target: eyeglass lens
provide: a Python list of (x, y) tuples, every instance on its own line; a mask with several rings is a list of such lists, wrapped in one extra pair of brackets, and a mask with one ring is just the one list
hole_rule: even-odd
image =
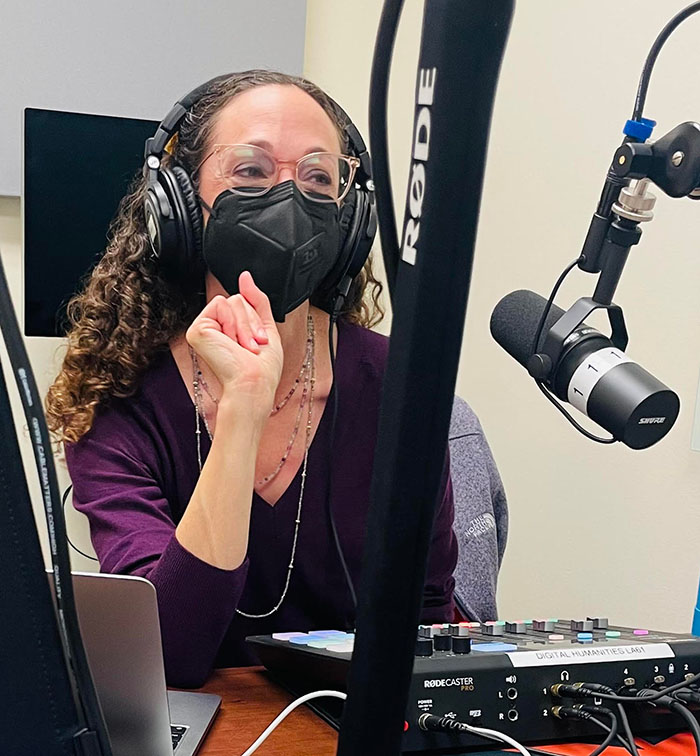
[[(275, 158), (264, 149), (251, 145), (227, 145), (217, 150), (219, 179), (231, 190), (243, 189), (247, 195), (255, 192), (256, 188), (262, 194), (269, 190), (277, 181), (278, 171), (278, 164)], [(350, 163), (341, 156), (328, 153), (315, 153), (302, 157), (296, 164), (296, 182), (301, 192), (312, 199), (324, 201), (336, 201), (345, 194), (351, 171)]]

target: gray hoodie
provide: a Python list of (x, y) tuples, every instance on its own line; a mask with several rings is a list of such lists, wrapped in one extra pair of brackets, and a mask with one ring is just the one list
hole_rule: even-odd
[(478, 419), (466, 402), (455, 396), (449, 434), (450, 459), (455, 509), (454, 528), (459, 546), (458, 562), (454, 572), (455, 582), (455, 599), (459, 608), (465, 610), (469, 619), (483, 621), (497, 619), (496, 591), (498, 574), (507, 539), (508, 521), (507, 501), (498, 470)]

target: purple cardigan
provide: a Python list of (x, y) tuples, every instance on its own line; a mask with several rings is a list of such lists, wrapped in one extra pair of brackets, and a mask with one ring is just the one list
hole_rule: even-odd
[[(331, 403), (327, 404), (309, 452), (307, 479), (294, 568), (286, 599), (278, 611), (266, 619), (245, 619), (235, 609), (258, 614), (268, 611), (280, 598), (289, 559), (301, 478), (300, 471), (273, 508), (254, 492), (247, 558), (239, 568), (228, 571), (211, 566), (186, 551), (175, 538), (175, 529), (190, 499), (198, 477), (194, 407), (170, 351), (158, 355), (133, 398), (112, 400), (97, 416), (90, 431), (75, 444), (66, 446), (67, 463), (74, 487), (73, 503), (89, 519), (92, 540), (103, 571), (147, 577), (157, 589), (167, 679), (171, 686), (196, 687), (204, 683), (213, 666), (239, 666), (259, 663), (243, 639), (250, 634), (354, 627), (354, 611), (327, 520), (326, 499)], [(336, 374), (338, 410), (332, 480), (333, 506), (339, 536), (353, 581), (359, 585), (366, 518), (379, 413), (382, 380), (388, 349), (388, 339), (366, 329), (340, 322)], [(442, 480), (424, 594), (423, 622), (451, 621), (457, 544), (452, 528), (454, 510), (447, 464)], [(210, 449), (209, 439), (202, 433), (203, 459)]]

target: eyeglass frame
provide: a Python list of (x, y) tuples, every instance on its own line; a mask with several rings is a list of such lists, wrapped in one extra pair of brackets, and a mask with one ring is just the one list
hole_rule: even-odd
[[(213, 145), (213, 149), (202, 159), (195, 169), (193, 176), (197, 175), (204, 163), (222, 148), (235, 147), (245, 147), (260, 150), (270, 156), (274, 162), (276, 167), (275, 176), (271, 185), (262, 192), (253, 196), (263, 196), (271, 190), (277, 183), (281, 165), (295, 166), (295, 184), (298, 179), (298, 166), (300, 162), (314, 156), (330, 156), (347, 161), (350, 171), (344, 191), (338, 198), (319, 199), (315, 197), (309, 199), (321, 203), (328, 203), (333, 202), (339, 205), (347, 195), (352, 186), (357, 170), (361, 165), (361, 161), (357, 156), (328, 152), (315, 152), (306, 154), (296, 160), (279, 160), (271, 153), (258, 145), (253, 145), (245, 143), (239, 143), (225, 144), (221, 143)], [(252, 196), (247, 192), (240, 192), (230, 186), (227, 190), (237, 194)]]

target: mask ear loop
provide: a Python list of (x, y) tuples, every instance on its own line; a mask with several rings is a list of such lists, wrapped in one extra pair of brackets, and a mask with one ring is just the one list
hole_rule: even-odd
[(217, 217), (217, 212), (198, 194), (197, 196), (201, 205), (206, 209), (210, 216), (216, 219)]

